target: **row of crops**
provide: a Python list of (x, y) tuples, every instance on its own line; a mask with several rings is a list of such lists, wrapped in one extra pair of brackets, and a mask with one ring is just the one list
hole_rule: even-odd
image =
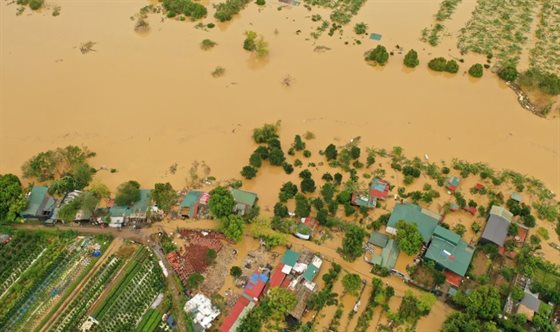
[(11, 241), (0, 249), (0, 299), (4, 295), (9, 288), (16, 282), (20, 275), (30, 267), (37, 258), (41, 256), (47, 246), (47, 242), (44, 236), (38, 233), (24, 232), (15, 235)]
[(4, 287), (6, 280), (1, 281), (4, 290), (0, 296), (0, 331), (29, 330), (35, 329), (48, 313), (59, 306), (61, 301), (80, 283), (97, 259), (91, 256), (91, 247), (96, 241), (90, 237), (78, 237), (74, 234), (63, 232), (57, 233), (31, 232), (17, 232), (8, 244), (0, 247), (1, 268), (0, 275), (5, 276), (10, 283)]
[(88, 317), (87, 313), (97, 299), (101, 296), (102, 292), (106, 289), (108, 282), (112, 280), (117, 273), (123, 262), (123, 260), (117, 257), (109, 257), (84, 285), (80, 293), (78, 293), (60, 315), (53, 325), (51, 330), (58, 332), (78, 330)]
[[(121, 280), (111, 291), (107, 296), (104, 301), (95, 311), (92, 316), (100, 323), (95, 328), (96, 331), (122, 331), (133, 330), (139, 324), (158, 294), (162, 293), (164, 289), (164, 279), (160, 268), (155, 257), (150, 250), (142, 247), (135, 256), (127, 267)], [(150, 321), (152, 325), (155, 318), (152, 317)]]

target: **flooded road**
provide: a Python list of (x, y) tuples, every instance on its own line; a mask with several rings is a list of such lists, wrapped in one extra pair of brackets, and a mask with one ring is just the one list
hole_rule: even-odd
[[(438, 53), (447, 57), (448, 49), (419, 51), (423, 63), (414, 71), (406, 71), (401, 64), (403, 55), (395, 54), (384, 69), (369, 67), (362, 59), (362, 53), (375, 43), (365, 38), (362, 45), (352, 45), (354, 22), (365, 21), (371, 32), (383, 33), (382, 43), (390, 49), (396, 44), (421, 50), (429, 47), (418, 40), (421, 29), (430, 25), (439, 1), (368, 2), (340, 38), (323, 35), (315, 46), (308, 35), (318, 25), (308, 17), (316, 11), (328, 16), (328, 10), (309, 11), (302, 6), (277, 10), (277, 3), (270, 2), (261, 12), (252, 3), (232, 22), (208, 31), (193, 28), (194, 24), (149, 16), (151, 32), (140, 35), (134, 32), (134, 23), (130, 18), (146, 3), (140, 0), (112, 2), (79, 0), (71, 2), (61, 1), (62, 13), (58, 18), (46, 13), (15, 15), (16, 7), (1, 1), (1, 20), (0, 172), (20, 173), (20, 165), (36, 152), (69, 144), (86, 145), (98, 153), (93, 164), (118, 169), (117, 173), (100, 172), (100, 178), (112, 187), (128, 179), (136, 179), (147, 188), (159, 181), (170, 181), (177, 187), (183, 186), (193, 160), (205, 160), (217, 178), (237, 177), (254, 146), (250, 139), (251, 129), (264, 123), (282, 119), (282, 136), (288, 145), (295, 133), (311, 131), (318, 137), (312, 144), (321, 149), (336, 138), (344, 140), (361, 135), (363, 144), (389, 148), (400, 144), (409, 155), (429, 154), (431, 158), (449, 160), (454, 157), (491, 163), (494, 167), (509, 168), (541, 178), (556, 192), (560, 187), (560, 121), (543, 119), (533, 116), (519, 107), (512, 91), (489, 74), (475, 83), (459, 72), (456, 78), (430, 72), (425, 68), (425, 61)], [(244, 30), (255, 30), (269, 42), (270, 57), (263, 61), (256, 60), (241, 47)], [(94, 52), (82, 56), (77, 47), (85, 41), (95, 41)], [(202, 51), (198, 45), (206, 37), (219, 43), (211, 51)], [(209, 74), (217, 65), (227, 69), (224, 77), (214, 78)], [(288, 75), (294, 79), (291, 87), (282, 87), (281, 80)], [(322, 53), (312, 51), (316, 45), (326, 45), (332, 50)], [(180, 165), (175, 175), (168, 174), (167, 169), (176, 162)], [(458, 10), (456, 14), (467, 15), (469, 10)]]

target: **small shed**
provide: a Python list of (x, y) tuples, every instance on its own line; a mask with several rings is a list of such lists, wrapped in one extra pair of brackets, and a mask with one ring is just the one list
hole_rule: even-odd
[(521, 194), (517, 192), (513, 192), (511, 195), (511, 199), (520, 203), (522, 203), (522, 198)]
[(237, 189), (231, 189), (231, 193), (233, 197), (235, 204), (234, 208), (234, 212), (240, 215), (244, 215), (249, 212), (250, 209), (254, 207), (258, 197), (256, 193), (241, 190)]
[(384, 248), (387, 246), (388, 240), (389, 240), (387, 236), (383, 234), (376, 231), (373, 231), (368, 241), (368, 243), (378, 247)]
[(456, 176), (452, 176), (447, 179), (446, 187), (451, 191), (456, 191), (460, 183), (460, 178)]

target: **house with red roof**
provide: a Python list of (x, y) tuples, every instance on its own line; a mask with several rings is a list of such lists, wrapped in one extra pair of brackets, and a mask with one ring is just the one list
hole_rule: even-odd
[(237, 328), (241, 321), (256, 304), (262, 296), (268, 281), (268, 276), (257, 272), (255, 272), (249, 279), (242, 294), (225, 319), (219, 329), (220, 332), (234, 332)]
[(357, 206), (371, 208), (375, 208), (378, 200), (386, 200), (389, 194), (390, 188), (390, 184), (386, 181), (382, 179), (376, 178), (371, 182), (369, 189), (367, 193), (353, 193), (351, 203)]

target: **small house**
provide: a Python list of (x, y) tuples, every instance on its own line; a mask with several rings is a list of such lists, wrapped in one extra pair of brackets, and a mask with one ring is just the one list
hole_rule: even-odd
[(434, 231), (430, 244), (424, 256), (424, 260), (430, 260), (436, 263), (436, 267), (444, 271), (447, 279), (449, 283), (458, 287), (460, 286), (460, 282), (465, 275), (471, 262), (474, 251), (459, 235), (441, 226), (437, 226)]
[(109, 227), (118, 228), (124, 226), (129, 222), (147, 222), (147, 214), (150, 207), (151, 197), (151, 190), (145, 189), (140, 189), (140, 199), (131, 206), (120, 206), (116, 205), (112, 206), (109, 210), (110, 220)]
[(525, 314), (530, 321), (533, 317), (537, 312), (538, 314), (541, 303), (538, 297), (538, 294), (535, 294), (526, 289), (523, 298), (518, 305), (517, 314)]
[(240, 215), (244, 215), (248, 213), (255, 205), (258, 197), (256, 193), (254, 193), (237, 189), (231, 189), (231, 193), (233, 197), (235, 204), (233, 212)]
[[(214, 320), (220, 315), (220, 310), (213, 305), (210, 299), (203, 294), (199, 293), (185, 303), (184, 310), (187, 313), (192, 313), (193, 323), (198, 326), (200, 330), (210, 329)], [(197, 328), (195, 325), (195, 329)]]
[(441, 219), (441, 216), (417, 205), (409, 203), (405, 203), (401, 204), (396, 204), (387, 223), (386, 232), (395, 236), (397, 232), (397, 223), (402, 220), (403, 221), (410, 224), (415, 224), (423, 237), (423, 242), (427, 244), (431, 240), (432, 234)]
[(27, 219), (47, 220), (51, 217), (56, 206), (56, 201), (48, 193), (48, 187), (42, 186), (34, 186), (30, 192), (27, 197), (27, 204), (26, 209), (19, 213), (22, 218)]
[(371, 259), (371, 264), (380, 266), (389, 270), (391, 270), (395, 267), (398, 257), (400, 253), (397, 242), (393, 239), (388, 239), (384, 247), (382, 247), (380, 254), (374, 254)]
[(460, 183), (460, 178), (456, 176), (452, 176), (447, 179), (446, 186), (447, 189), (453, 192), (456, 191)]
[(189, 191), (180, 205), (180, 213), (182, 217), (187, 218), (194, 219), (201, 215), (205, 214), (207, 211), (208, 202), (210, 197), (208, 193), (203, 192), (199, 191)]
[(390, 188), (390, 184), (386, 181), (375, 177), (371, 183), (369, 189), (367, 193), (353, 193), (351, 200), (352, 204), (361, 207), (371, 208), (375, 208), (378, 200), (386, 200), (389, 194)]
[(297, 237), (304, 240), (309, 240), (311, 237), (313, 231), (317, 225), (318, 223), (315, 219), (308, 217), (306, 218), (301, 218), (300, 222), (296, 227), (294, 234)]
[(511, 212), (504, 208), (499, 206), (491, 206), (490, 214), (480, 240), (480, 242), (485, 243), (493, 243), (499, 246), (499, 247), (503, 247), (506, 239), (513, 215)]

